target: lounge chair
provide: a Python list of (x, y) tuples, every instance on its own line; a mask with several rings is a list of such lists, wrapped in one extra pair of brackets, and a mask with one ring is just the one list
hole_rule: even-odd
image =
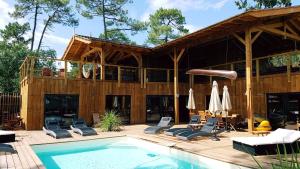
[(241, 151), (254, 155), (268, 155), (277, 154), (278, 149), (281, 154), (285, 151), (288, 153), (297, 152), (295, 151), (299, 150), (298, 145), (298, 141), (300, 138), (300, 133), (299, 131), (284, 129), (280, 128), (270, 133), (269, 135), (261, 137), (241, 137), (231, 138), (233, 141), (233, 148), (237, 150)]
[(0, 152), (3, 152), (16, 153), (16, 151), (13, 147), (12, 145), (8, 144), (6, 144), (0, 143)]
[(45, 120), (45, 126), (43, 128), (43, 132), (44, 130), (46, 134), (51, 136), (57, 139), (60, 138), (64, 138), (71, 137), (71, 135), (67, 130), (63, 129), (61, 129), (58, 121), (56, 120)]
[(74, 133), (81, 134), (79, 135), (86, 136), (93, 135), (97, 135), (97, 132), (92, 128), (87, 126), (84, 120), (82, 119), (74, 120), (73, 118), (73, 124), (70, 126)]
[(13, 142), (15, 141), (15, 133), (11, 131), (8, 131), (0, 130), (0, 143), (4, 143)]
[(217, 135), (218, 134), (226, 130), (224, 129), (217, 129), (217, 124), (218, 120), (215, 118), (209, 118), (204, 126), (200, 129), (183, 132), (176, 135), (177, 138), (183, 140), (189, 140), (196, 137), (201, 136), (212, 136), (212, 139), (217, 141), (218, 140)]
[(190, 122), (189, 123), (186, 128), (172, 128), (165, 131), (164, 130), (164, 134), (171, 136), (175, 136), (180, 133), (187, 131), (192, 131), (192, 129), (190, 125), (191, 124), (199, 124), (200, 122), (200, 116), (198, 115), (193, 115), (191, 118)]
[(152, 126), (145, 129), (144, 128), (144, 133), (149, 134), (155, 134), (160, 132), (164, 129), (167, 129), (171, 127), (170, 123), (172, 119), (172, 117), (162, 117), (160, 121), (157, 126)]

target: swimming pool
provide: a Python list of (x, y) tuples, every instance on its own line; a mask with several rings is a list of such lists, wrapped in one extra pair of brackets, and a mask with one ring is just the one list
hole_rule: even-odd
[(129, 137), (116, 137), (118, 138), (99, 139), (93, 140), (72, 142), (52, 144), (33, 145), (32, 148), (47, 169), (203, 169), (218, 168), (227, 169), (244, 168), (242, 167), (196, 155), (146, 141)]

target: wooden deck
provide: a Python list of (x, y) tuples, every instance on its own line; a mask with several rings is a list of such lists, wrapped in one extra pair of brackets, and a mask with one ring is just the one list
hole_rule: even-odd
[[(0, 168), (3, 169), (30, 169), (45, 168), (39, 159), (35, 154), (29, 145), (38, 144), (73, 141), (80, 140), (85, 140), (99, 138), (103, 138), (119, 136), (127, 136), (144, 139), (155, 142), (162, 145), (166, 145), (172, 143), (176, 143), (175, 148), (181, 149), (185, 151), (200, 155), (219, 160), (253, 168), (257, 168), (257, 165), (251, 156), (247, 154), (233, 149), (232, 144), (230, 137), (243, 136), (251, 136), (245, 132), (236, 132), (224, 133), (220, 135), (221, 141), (212, 141), (207, 138), (198, 138), (197, 140), (187, 141), (180, 141), (175, 138), (163, 135), (164, 134), (154, 135), (149, 135), (143, 134), (143, 129), (148, 125), (134, 125), (130, 126), (126, 126), (122, 132), (101, 132), (96, 136), (89, 136), (83, 137), (72, 133), (73, 138), (63, 139), (54, 139), (41, 131), (16, 131), (16, 137), (17, 141), (11, 144), (17, 152), (13, 154), (0, 152)], [(265, 157), (256, 157), (256, 159), (262, 162), (266, 165), (270, 162), (273, 157), (269, 156), (269, 157), (263, 156)]]

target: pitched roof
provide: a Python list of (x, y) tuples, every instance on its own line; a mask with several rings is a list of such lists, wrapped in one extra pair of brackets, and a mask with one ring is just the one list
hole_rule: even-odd
[(74, 39), (79, 41), (82, 43), (90, 44), (93, 43), (99, 45), (99, 46), (104, 45), (112, 46), (118, 48), (124, 48), (128, 50), (132, 50), (137, 51), (142, 53), (147, 52), (152, 52), (166, 51), (171, 49), (175, 47), (186, 47), (208, 42), (221, 37), (227, 36), (232, 33), (242, 31), (250, 25), (261, 24), (271, 20), (280, 19), (283, 17), (291, 16), (300, 18), (300, 6), (291, 6), (293, 7), (278, 8), (258, 10), (251, 10), (237, 15), (197, 31), (187, 35), (171, 41), (165, 44), (157, 46), (153, 48), (137, 45), (131, 45), (113, 42), (111, 41), (98, 38), (80, 35), (74, 35), (67, 48), (64, 54), (63, 58), (68, 58), (65, 56), (69, 55), (70, 48), (72, 48), (71, 43)]

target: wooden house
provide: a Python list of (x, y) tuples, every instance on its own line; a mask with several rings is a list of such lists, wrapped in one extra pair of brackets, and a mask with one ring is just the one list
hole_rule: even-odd
[[(193, 88), (197, 111), (207, 109), (212, 81), (217, 80), (221, 92), (224, 85), (228, 86), (233, 106), (231, 113), (240, 114), (243, 118), (248, 118), (250, 132), (253, 127), (253, 114), (259, 114), (264, 117), (268, 117), (273, 113), (283, 114), (289, 119), (293, 119), (291, 112), (296, 112), (300, 110), (300, 52), (300, 6), (292, 7), (249, 11), (235, 16), (162, 45), (151, 48), (140, 46), (122, 44), (88, 36), (74, 35), (71, 39), (61, 59), (44, 60), (39, 58), (28, 57), (20, 68), (20, 81), (22, 101), (21, 114), (27, 131), (41, 129), (44, 124), (44, 119), (56, 116), (63, 118), (67, 121), (74, 117), (80, 117), (91, 123), (94, 112), (103, 115), (107, 109), (115, 109), (120, 115), (124, 123), (137, 124), (157, 121), (161, 115), (170, 115), (174, 117), (175, 123), (186, 122), (189, 118), (189, 113), (186, 108), (186, 104), (189, 88)], [(238, 74), (238, 80), (227, 80), (222, 78), (186, 75), (186, 71), (193, 68), (198, 68), (224, 70), (235, 70)]]

